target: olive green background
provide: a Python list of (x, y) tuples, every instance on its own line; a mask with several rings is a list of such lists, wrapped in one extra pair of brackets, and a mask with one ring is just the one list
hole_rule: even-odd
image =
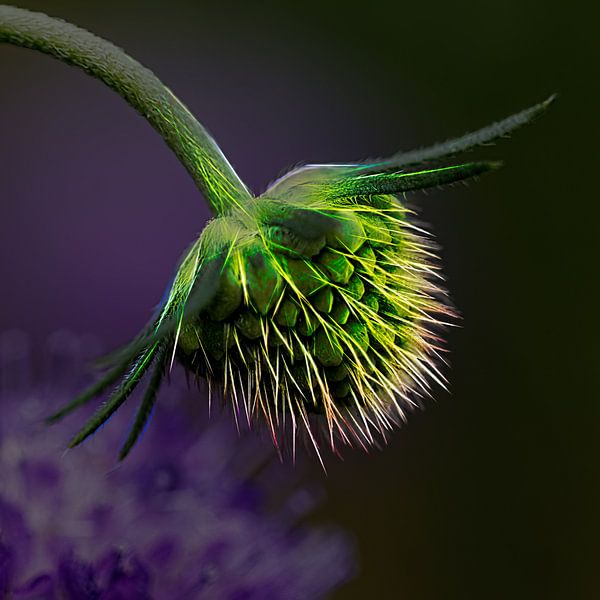
[[(472, 155), (505, 159), (507, 167), (472, 184), (411, 196), (411, 203), (437, 236), (453, 301), (462, 315), (461, 327), (449, 331), (449, 394), (439, 388), (423, 413), (415, 413), (382, 451), (347, 451), (343, 462), (329, 458), (327, 478), (315, 468), (329, 495), (314, 519), (333, 521), (353, 532), (360, 552), (360, 574), (334, 598), (387, 599), (589, 598), (600, 597), (598, 460), (599, 446), (597, 276), (598, 272), (597, 171), (597, 20), (584, 4), (511, 0), (507, 2), (264, 3), (22, 1), (19, 5), (63, 17), (116, 42), (157, 72), (211, 130), (245, 180), (259, 191), (286, 166), (302, 161), (341, 161), (380, 156), (464, 133), (559, 92), (559, 99), (546, 116), (506, 141)], [(0, 331), (18, 326), (40, 339), (58, 327), (94, 333), (110, 346), (137, 332), (168, 280), (175, 261), (209, 216), (187, 175), (147, 125), (100, 84), (47, 58), (0, 46), (0, 282)]]

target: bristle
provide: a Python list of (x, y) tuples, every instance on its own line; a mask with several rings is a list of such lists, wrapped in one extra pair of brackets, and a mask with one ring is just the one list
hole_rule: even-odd
[[(406, 411), (419, 405), (418, 397), (428, 395), (432, 381), (443, 387), (444, 380), (437, 367), (437, 356), (431, 340), (439, 340), (435, 332), (452, 313), (446, 305), (433, 247), (420, 230), (406, 220), (407, 211), (391, 197), (380, 196), (376, 202), (355, 197), (329, 204), (328, 219), (337, 219), (341, 226), (330, 229), (327, 245), (314, 256), (291, 258), (258, 232), (261, 245), (252, 240), (230, 249), (229, 268), (235, 268), (242, 303), (218, 323), (205, 314), (189, 326), (196, 329), (206, 361), (198, 369), (230, 402), (237, 425), (239, 411), (244, 411), (248, 424), (263, 423), (278, 451), (296, 453), (297, 437), (302, 437), (323, 461), (320, 447), (323, 442), (337, 455), (345, 444), (365, 448), (384, 442), (389, 432), (406, 418)], [(256, 287), (272, 288), (256, 278), (269, 276), (281, 280), (268, 304), (258, 303)], [(298, 322), (276, 316), (291, 302), (298, 310)], [(362, 240), (352, 241), (344, 224), (350, 219), (357, 223), (351, 231), (361, 232)], [(260, 252), (260, 261), (249, 261), (246, 254)], [(325, 296), (317, 291), (329, 290), (329, 301), (316, 301)], [(349, 315), (338, 323), (340, 307)], [(341, 376), (329, 374), (339, 364)]]

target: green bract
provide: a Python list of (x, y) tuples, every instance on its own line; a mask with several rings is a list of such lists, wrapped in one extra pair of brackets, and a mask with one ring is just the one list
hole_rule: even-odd
[(0, 40), (48, 53), (101, 79), (148, 119), (181, 160), (216, 214), (182, 260), (166, 299), (153, 319), (132, 342), (103, 361), (108, 370), (100, 380), (48, 420), (55, 421), (119, 383), (113, 393), (69, 444), (74, 447), (94, 432), (121, 406), (152, 367), (152, 373), (132, 429), (121, 453), (121, 459), (130, 451), (149, 418), (165, 372), (176, 358), (187, 370), (209, 382), (211, 391), (233, 406), (233, 416), (266, 423), (277, 446), (289, 439), (294, 450), (298, 431), (318, 449), (322, 436), (335, 452), (340, 444), (368, 445), (404, 418), (404, 411), (429, 391), (429, 381), (444, 382), (437, 369), (440, 327), (451, 314), (440, 286), (436, 256), (425, 232), (415, 226), (401, 200), (406, 192), (462, 181), (499, 166), (492, 162), (473, 162), (448, 165), (431, 164), (503, 136), (532, 120), (547, 107), (551, 99), (461, 138), (376, 161), (302, 166), (287, 173), (257, 198), (250, 193), (204, 128), (156, 76), (110, 43), (67, 23), (14, 7), (0, 6)]

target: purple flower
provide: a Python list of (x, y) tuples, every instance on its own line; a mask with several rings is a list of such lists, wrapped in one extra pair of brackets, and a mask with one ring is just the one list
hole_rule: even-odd
[(76, 424), (71, 420), (49, 429), (40, 423), (41, 418), (72, 395), (72, 384), (67, 384), (68, 374), (80, 371), (81, 352), (75, 340), (63, 334), (52, 340), (49, 361), (53, 376), (44, 379), (61, 382), (51, 390), (31, 386), (30, 359), (23, 336), (5, 334), (0, 341), (0, 600), (101, 600), (192, 599), (263, 600), (322, 598), (351, 577), (354, 569), (354, 551), (348, 536), (335, 528), (301, 526), (300, 521), (314, 506), (319, 493), (300, 484), (300, 468), (279, 464), (267, 446), (252, 435), (238, 435), (229, 418), (202, 419), (202, 394), (186, 392), (174, 385), (161, 401), (147, 435), (124, 464), (114, 464), (115, 449), (121, 441), (122, 424), (109, 423), (104, 432), (79, 449), (65, 453), (64, 444)]

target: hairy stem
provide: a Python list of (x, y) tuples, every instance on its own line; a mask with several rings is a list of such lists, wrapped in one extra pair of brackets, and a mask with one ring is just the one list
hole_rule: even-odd
[(215, 212), (221, 215), (234, 205), (242, 203), (252, 196), (222, 153), (217, 144), (190, 112), (154, 74), (113, 44), (73, 25), (46, 15), (0, 4), (0, 41), (40, 51), (81, 69), (102, 81), (120, 95), (145, 118), (159, 133), (184, 165)]

